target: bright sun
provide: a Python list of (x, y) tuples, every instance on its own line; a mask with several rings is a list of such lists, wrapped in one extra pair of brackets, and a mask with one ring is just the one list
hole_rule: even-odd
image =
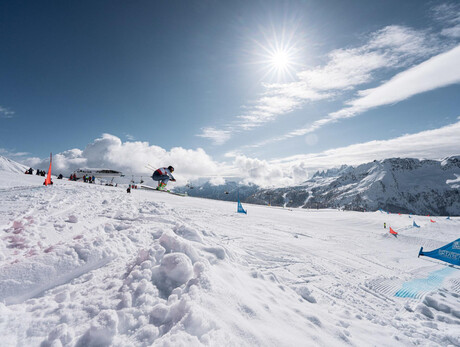
[(286, 51), (277, 51), (276, 53), (275, 51), (271, 58), (271, 64), (275, 69), (282, 70), (289, 68), (290, 63), (291, 63), (289, 55)]
[(285, 81), (295, 79), (297, 69), (301, 66), (300, 61), (302, 56), (301, 51), (302, 46), (300, 41), (296, 40), (295, 32), (289, 33), (287, 31), (283, 30), (281, 34), (266, 35), (263, 41), (254, 41), (260, 49), (257, 54), (259, 58), (256, 62), (264, 73), (262, 77), (263, 80)]

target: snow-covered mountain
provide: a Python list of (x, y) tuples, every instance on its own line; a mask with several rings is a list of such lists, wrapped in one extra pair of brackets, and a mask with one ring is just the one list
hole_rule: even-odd
[(7, 158), (0, 155), (0, 171), (12, 172), (17, 173), (24, 173), (26, 169), (29, 169), (26, 166)]
[(298, 186), (275, 189), (262, 189), (247, 199), (246, 202), (261, 204), (269, 204), (278, 206), (312, 208), (343, 208), (349, 210), (362, 210), (373, 211), (381, 209), (391, 212), (439, 215), (460, 215), (460, 156), (448, 157), (442, 161), (394, 158), (363, 164), (356, 167), (344, 166), (323, 172), (318, 172), (309, 180)]

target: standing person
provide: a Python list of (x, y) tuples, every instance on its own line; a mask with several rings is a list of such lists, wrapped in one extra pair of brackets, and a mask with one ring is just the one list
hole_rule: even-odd
[(160, 190), (164, 190), (165, 189), (168, 182), (170, 180), (174, 182), (176, 181), (172, 174), (173, 171), (174, 173), (174, 168), (171, 166), (167, 167), (166, 169), (166, 167), (160, 168), (153, 172), (152, 178), (154, 181), (158, 181), (158, 185), (156, 189)]

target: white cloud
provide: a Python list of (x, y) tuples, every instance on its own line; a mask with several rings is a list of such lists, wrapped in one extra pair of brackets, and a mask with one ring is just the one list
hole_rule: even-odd
[(240, 174), (242, 178), (244, 178), (243, 182), (248, 183), (253, 183), (265, 187), (269, 186), (276, 187), (293, 185), (304, 181), (308, 178), (309, 170), (303, 161), (293, 161), (286, 165), (281, 165), (277, 162), (272, 162), (255, 158), (250, 158), (243, 155), (239, 155), (234, 158), (233, 165)]
[[(135, 174), (151, 174), (151, 170), (145, 167), (148, 163), (154, 167), (159, 167), (171, 165), (175, 167), (175, 177), (184, 182), (187, 178), (222, 174), (227, 169), (225, 165), (214, 161), (200, 148), (193, 150), (176, 147), (168, 151), (158, 146), (151, 145), (147, 142), (123, 142), (116, 136), (109, 134), (105, 134), (88, 144), (84, 150), (74, 149), (53, 155), (53, 172), (57, 174), (62, 173), (67, 175), (78, 168), (84, 167), (101, 168), (108, 168), (119, 170), (128, 175)], [(30, 158), (26, 162), (34, 168), (46, 169), (49, 164), (49, 158), (42, 159)]]
[(210, 184), (216, 186), (220, 185), (224, 185), (226, 181), (225, 178), (221, 177), (212, 177), (209, 181)]
[(10, 109), (0, 106), (0, 118), (12, 118), (15, 113), (15, 112), (10, 110)]
[(442, 23), (446, 23), (451, 25), (460, 24), (460, 5), (457, 3), (444, 3), (439, 5), (432, 8), (433, 17), (438, 21)]
[(442, 30), (442, 35), (448, 36), (456, 38), (460, 38), (460, 25), (457, 25), (457, 26), (449, 28)]
[(206, 138), (207, 138), (213, 141), (214, 144), (219, 145), (223, 144), (224, 143), (229, 139), (230, 139), (231, 135), (229, 130), (220, 130), (210, 127), (202, 129), (202, 133), (195, 136)]
[(433, 12), (433, 16), (437, 21), (441, 22), (443, 26), (447, 26), (441, 31), (441, 35), (443, 35), (452, 38), (460, 38), (460, 4), (456, 3), (445, 3), (434, 7)]
[(290, 112), (297, 108), (303, 104), (302, 99), (282, 94), (287, 91), (287, 88), (274, 95), (274, 93), (267, 95), (261, 98), (253, 108), (244, 115), (239, 117), (242, 120), (238, 123), (242, 129), (248, 129), (259, 126), (275, 119), (278, 115)]
[(460, 57), (460, 45), (446, 52), (438, 55), (416, 66), (398, 74), (390, 80), (378, 87), (358, 92), (361, 97), (346, 103), (351, 106), (330, 114), (330, 117), (334, 119), (341, 118), (347, 118), (375, 107), (389, 104), (399, 102), (417, 94), (443, 87), (453, 84), (460, 83), (460, 71), (459, 67)]
[(406, 157), (424, 159), (440, 159), (447, 156), (460, 155), (460, 122), (437, 129), (424, 131), (419, 133), (403, 136), (388, 140), (376, 141), (372, 141), (329, 150), (323, 152), (305, 155), (295, 156), (272, 161), (272, 164), (277, 163), (283, 166), (290, 166), (300, 162), (305, 164), (306, 168), (316, 171), (342, 165), (342, 164), (355, 165), (371, 161), (394, 157)]
[(368, 42), (361, 46), (355, 48), (341, 49), (334, 50), (328, 54), (329, 62), (325, 66), (303, 71), (298, 73), (299, 78), (305, 82), (306, 87), (317, 91), (348, 90), (373, 80), (373, 73), (377, 70), (384, 68), (390, 68), (408, 65), (416, 59), (436, 53), (439, 49), (430, 36), (424, 32), (401, 26), (392, 25), (384, 28), (370, 35)]
[(6, 157), (23, 157), (29, 155), (31, 154), (28, 152), (13, 152), (15, 151), (8, 150), (4, 148), (0, 148), (0, 155), (2, 155)]
[(305, 88), (321, 91), (327, 90), (348, 89), (352, 89), (354, 86), (369, 82), (371, 79), (371, 72), (388, 64), (387, 59), (380, 52), (365, 51), (361, 48), (358, 49), (336, 50), (329, 54), (330, 62), (325, 66), (300, 72), (298, 76), (305, 84)]
[(285, 174), (279, 166), (269, 164), (267, 161), (254, 158), (249, 158), (245, 156), (237, 156), (234, 161), (233, 164), (238, 170), (247, 183), (252, 182), (256, 183), (256, 184), (265, 186), (266, 185), (276, 184), (285, 177)]
[[(384, 54), (390, 63), (398, 65), (402, 64), (406, 65), (413, 61), (415, 58), (428, 56), (437, 52), (440, 48), (435, 38), (435, 37), (424, 31), (418, 31), (411, 28), (396, 25), (392, 25), (386, 27), (371, 35), (371, 39), (368, 44), (364, 49), (369, 50), (376, 50)], [(411, 59), (408, 63), (407, 59)]]

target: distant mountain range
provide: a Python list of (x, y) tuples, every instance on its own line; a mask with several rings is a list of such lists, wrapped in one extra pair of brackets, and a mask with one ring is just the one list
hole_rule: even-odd
[(460, 216), (460, 156), (453, 156), (440, 161), (403, 158), (395, 158), (382, 160), (360, 165), (356, 167), (345, 165), (341, 167), (317, 173), (309, 180), (297, 186), (272, 189), (264, 189), (255, 185), (249, 186), (239, 185), (233, 181), (224, 185), (214, 186), (207, 183), (192, 189), (185, 187), (177, 190), (186, 191), (189, 195), (222, 200), (236, 201), (238, 189), (241, 202), (260, 204), (269, 204), (276, 206), (311, 208), (340, 208), (348, 210), (367, 211), (374, 211), (380, 209), (395, 213), (411, 213), (423, 215), (445, 215)]

